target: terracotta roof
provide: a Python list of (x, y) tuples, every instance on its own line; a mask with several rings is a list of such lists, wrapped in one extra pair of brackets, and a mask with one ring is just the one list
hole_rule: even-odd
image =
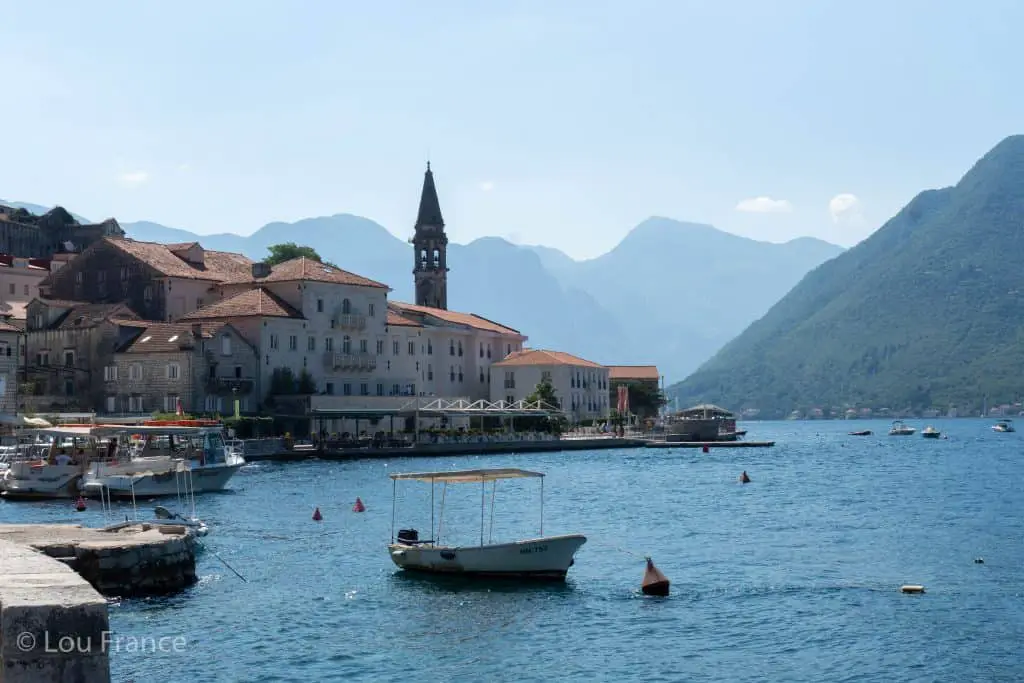
[[(170, 323), (158, 323), (148, 322), (139, 332), (117, 350), (118, 353), (160, 353), (179, 352), (187, 349), (192, 346), (194, 341), (192, 324)], [(224, 327), (225, 323), (202, 323), (201, 328), (202, 338), (211, 339), (219, 328)]]
[(389, 306), (393, 307), (397, 312), (405, 316), (411, 313), (421, 316), (429, 316), (446, 323), (465, 326), (477, 329), (507, 334), (522, 335), (519, 331), (474, 314), (469, 314), (399, 302), (389, 302)]
[(126, 253), (138, 259), (165, 276), (200, 280), (225, 281), (243, 277), (251, 273), (252, 261), (243, 255), (234, 253), (204, 250), (203, 254), (204, 264), (200, 265), (187, 262), (173, 253), (192, 245), (167, 245), (158, 243), (137, 241), (129, 239), (107, 237), (105, 241)]
[(172, 251), (182, 251), (187, 250), (194, 246), (198, 246), (200, 244), (194, 241), (193, 242), (183, 243), (175, 243), (165, 245)]
[(268, 317), (303, 318), (302, 314), (271, 292), (263, 288), (255, 288), (240, 293), (236, 295), (211, 304), (182, 317), (180, 320), (224, 319), (242, 317)]
[(138, 320), (138, 316), (125, 304), (121, 303), (113, 304), (85, 304), (77, 305), (70, 309), (51, 329), (67, 330), (93, 327), (100, 323), (116, 319), (127, 320)]
[(251, 265), (246, 273), (230, 280), (231, 284), (300, 281), (312, 281), (389, 289), (387, 285), (375, 281), (347, 271), (304, 257), (298, 257), (271, 267), (271, 272), (267, 277), (259, 278), (252, 278)]
[(394, 311), (389, 309), (387, 313), (386, 325), (391, 326), (404, 326), (423, 327), (420, 323), (405, 317)]
[(609, 366), (609, 380), (660, 380), (660, 376), (657, 367), (653, 365), (638, 365), (636, 366)]
[(514, 352), (502, 360), (492, 364), (495, 366), (518, 366), (541, 365), (567, 365), (600, 368), (605, 367), (598, 364), (572, 355), (564, 352), (536, 349), (525, 349), (521, 351)]

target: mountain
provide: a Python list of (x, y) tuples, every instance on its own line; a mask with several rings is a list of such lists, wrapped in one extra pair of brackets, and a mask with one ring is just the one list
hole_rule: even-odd
[(1024, 365), (1024, 197), (1024, 136), (1013, 136), (996, 145), (953, 187), (923, 192), (867, 240), (807, 274), (793, 290), (683, 382), (669, 389), (683, 404), (710, 401), (734, 408), (759, 407), (762, 416), (777, 417), (810, 407), (857, 406), (898, 410), (956, 406), (962, 413), (979, 408), (987, 396), (988, 405), (1017, 400), (1024, 391), (1019, 369)]

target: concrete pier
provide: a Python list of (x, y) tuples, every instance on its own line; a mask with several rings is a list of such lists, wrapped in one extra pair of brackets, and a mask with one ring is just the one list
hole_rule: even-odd
[(0, 540), (0, 682), (5, 683), (110, 683), (108, 651), (109, 625), (107, 602), (93, 587), (65, 564), (31, 548)]
[(96, 590), (107, 596), (131, 597), (173, 593), (196, 582), (195, 563), (196, 539), (184, 526), (169, 524), (127, 523), (104, 530), (87, 528), (77, 525), (31, 524), (0, 524), (0, 540), (20, 547), (35, 549), (74, 570)]

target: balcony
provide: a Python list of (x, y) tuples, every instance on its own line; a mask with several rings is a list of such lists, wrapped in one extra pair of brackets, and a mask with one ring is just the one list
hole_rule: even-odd
[(216, 378), (207, 378), (206, 383), (206, 392), (210, 394), (223, 395), (233, 395), (237, 392), (238, 395), (244, 395), (252, 392), (256, 381), (252, 378), (220, 377)]
[(335, 352), (326, 352), (324, 358), (325, 367), (329, 370), (375, 370), (377, 366), (377, 359), (375, 355), (368, 352), (357, 352), (353, 353)]
[(334, 329), (349, 330), (357, 331), (365, 329), (366, 325), (366, 318), (363, 314), (346, 313), (338, 314), (334, 320)]

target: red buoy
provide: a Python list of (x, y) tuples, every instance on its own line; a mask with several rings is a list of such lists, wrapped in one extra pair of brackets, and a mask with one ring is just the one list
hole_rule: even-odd
[(702, 452), (706, 454), (709, 453), (709, 446), (705, 444), (702, 448)]
[(746, 484), (751, 482), (751, 480), (748, 475), (746, 471), (743, 471), (740, 478), (740, 483)]
[(319, 509), (319, 507), (316, 507), (312, 517), (312, 520), (317, 522), (322, 521), (323, 518), (321, 513)]
[(85, 511), (87, 506), (85, 499), (80, 495), (75, 504), (75, 509), (80, 512)]
[(360, 513), (365, 511), (365, 506), (359, 497), (357, 497), (356, 501), (353, 507), (354, 512)]
[(641, 587), (642, 594), (663, 597), (669, 595), (670, 583), (666, 576), (660, 572), (653, 563), (651, 559), (647, 558), (647, 564)]

